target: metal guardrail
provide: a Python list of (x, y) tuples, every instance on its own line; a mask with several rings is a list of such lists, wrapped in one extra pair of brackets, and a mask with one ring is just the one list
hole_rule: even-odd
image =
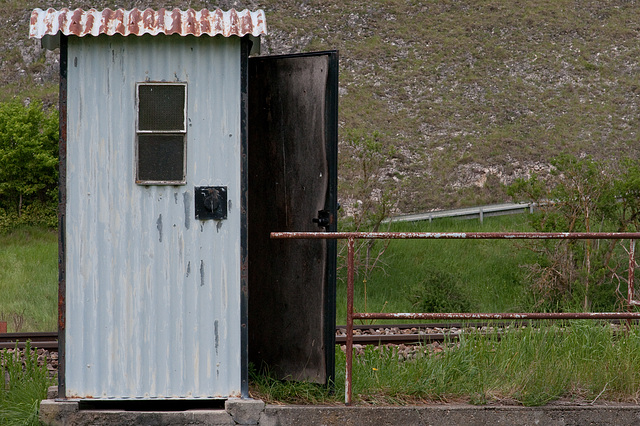
[(443, 210), (421, 213), (409, 214), (391, 217), (383, 221), (383, 223), (411, 222), (420, 221), (427, 221), (431, 222), (433, 219), (450, 218), (479, 218), (481, 223), (485, 217), (496, 216), (521, 213), (526, 212), (533, 213), (534, 204), (528, 203), (505, 203), (498, 204), (448, 210)]
[[(352, 401), (353, 330), (354, 320), (359, 319), (452, 319), (467, 320), (484, 319), (488, 320), (511, 319), (517, 320), (532, 319), (640, 319), (640, 312), (631, 312), (634, 306), (640, 305), (634, 298), (635, 240), (640, 238), (640, 233), (589, 233), (585, 232), (577, 233), (497, 232), (442, 233), (372, 232), (272, 232), (270, 238), (279, 239), (344, 239), (348, 240), (347, 302), (345, 405), (351, 405)], [(528, 239), (565, 239), (569, 240), (582, 239), (626, 239), (630, 240), (627, 301), (628, 312), (562, 313), (354, 313), (354, 263), (355, 239), (509, 239), (513, 240)]]

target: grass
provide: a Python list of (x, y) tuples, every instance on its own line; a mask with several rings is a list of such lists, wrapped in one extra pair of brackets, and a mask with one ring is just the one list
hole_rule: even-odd
[[(640, 388), (640, 335), (636, 327), (627, 334), (615, 334), (612, 329), (595, 322), (573, 321), (570, 327), (543, 323), (544, 327), (515, 329), (500, 338), (471, 334), (464, 335), (459, 342), (436, 347), (425, 346), (409, 358), (388, 348), (379, 349), (367, 348), (364, 353), (355, 357), (353, 386), (356, 403), (381, 405), (444, 402), (467, 402), (475, 404), (505, 403), (527, 405), (540, 405), (562, 399), (584, 402), (612, 401), (637, 402)], [(425, 277), (444, 277), (469, 304), (468, 311), (527, 311), (530, 303), (519, 264), (528, 260), (529, 251), (519, 249), (518, 241), (405, 240), (392, 242), (385, 253), (384, 264), (367, 275), (367, 311), (403, 312), (420, 310), (412, 305), (415, 294), (425, 296), (431, 290)], [(39, 228), (21, 228), (0, 237), (0, 286), (3, 296), (0, 301), (5, 317), (15, 313), (24, 319), (23, 330), (43, 330), (40, 324), (49, 324), (49, 329), (55, 328), (56, 260), (56, 234)], [(315, 404), (340, 404), (343, 400), (345, 355), (337, 349), (335, 391), (314, 384), (282, 382), (271, 377), (252, 374), (251, 394), (268, 402)], [(485, 218), (482, 224), (477, 220), (438, 220), (431, 222), (396, 224), (391, 230), (444, 232), (483, 231), (527, 231), (526, 215)], [(338, 322), (344, 322), (346, 301), (344, 282), (338, 282)], [(364, 285), (362, 269), (357, 279), (356, 310), (364, 311)], [(29, 406), (24, 404), (16, 409), (24, 413), (29, 412)], [(34, 299), (38, 308), (26, 310)]]
[(57, 233), (46, 229), (31, 227), (22, 227), (5, 234), (0, 234), (0, 303), (0, 321), (7, 321), (9, 332), (26, 331), (54, 331), (58, 328), (56, 322), (57, 310), (57, 290), (58, 286), (57, 269)]
[(0, 372), (3, 379), (3, 386), (0, 390), (0, 426), (19, 425), (24, 426), (39, 425), (38, 414), (39, 402), (46, 397), (47, 388), (55, 383), (55, 379), (50, 377), (45, 365), (38, 365), (38, 353), (27, 345), (22, 357), (18, 357), (19, 351), (3, 350), (0, 354)]
[[(395, 405), (464, 402), (474, 404), (510, 404), (530, 406), (539, 406), (559, 400), (581, 403), (594, 403), (606, 401), (637, 403), (640, 396), (640, 370), (636, 367), (640, 361), (640, 336), (637, 326), (628, 333), (617, 333), (609, 326), (591, 321), (574, 321), (561, 326), (544, 323), (538, 328), (527, 327), (513, 328), (499, 339), (495, 335), (463, 334), (458, 344), (449, 344), (436, 351), (428, 347), (421, 347), (413, 357), (407, 358), (392, 348), (366, 348), (363, 354), (354, 357), (353, 384), (354, 403), (358, 405)], [(290, 382), (281, 382), (267, 377), (253, 378), (252, 394), (269, 402), (338, 404), (343, 401), (345, 355), (338, 350), (336, 368), (335, 395), (320, 386)]]
[[(463, 402), (474, 404), (509, 404), (536, 406), (562, 400), (584, 403), (608, 401), (637, 403), (640, 396), (640, 332), (637, 325), (626, 334), (603, 323), (582, 320), (562, 323), (540, 322), (540, 327), (511, 328), (501, 337), (476, 333), (463, 334), (459, 342), (450, 342), (442, 346), (424, 346), (409, 355), (396, 349), (369, 347), (354, 358), (353, 389), (355, 404), (380, 405)], [(519, 265), (528, 260), (529, 250), (519, 250), (518, 241), (403, 240), (394, 242), (386, 250), (384, 264), (367, 276), (366, 293), (362, 268), (356, 282), (355, 306), (357, 311), (416, 312), (409, 304), (410, 296), (423, 290), (420, 286), (426, 276), (453, 277), (457, 288), (471, 303), (470, 312), (528, 311), (531, 305)], [(269, 376), (253, 376), (252, 394), (268, 402), (283, 403), (339, 404), (343, 402), (345, 355), (337, 349), (335, 393), (321, 386), (276, 380)], [(525, 215), (486, 218), (482, 225), (476, 220), (449, 220), (395, 225), (393, 231), (467, 232), (476, 231), (528, 231)], [(345, 321), (346, 289), (343, 281), (338, 286), (338, 323)]]
[[(520, 265), (527, 261), (530, 254), (527, 250), (518, 250), (518, 241), (497, 240), (394, 240), (388, 245), (381, 264), (368, 273), (361, 266), (355, 279), (355, 311), (360, 312), (422, 312), (418, 306), (412, 306), (415, 295), (423, 295), (429, 283), (426, 278), (444, 276), (456, 283), (462, 298), (469, 301), (469, 312), (514, 312), (526, 310), (530, 305)], [(417, 232), (471, 232), (524, 231), (529, 230), (524, 215), (486, 218), (482, 224), (477, 220), (465, 220), (445, 219), (428, 222), (403, 223), (392, 226), (390, 231)], [(346, 320), (346, 268), (342, 267), (337, 289), (337, 322), (344, 324)], [(377, 240), (375, 247), (382, 248), (385, 243)], [(339, 262), (344, 260), (345, 248)]]

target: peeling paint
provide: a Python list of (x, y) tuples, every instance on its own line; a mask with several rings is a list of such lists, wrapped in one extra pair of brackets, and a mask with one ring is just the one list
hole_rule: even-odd
[(200, 286), (204, 286), (205, 280), (204, 282), (205, 277), (204, 266), (204, 262), (202, 259), (200, 262)]
[(156, 222), (156, 226), (159, 233), (159, 242), (162, 242), (163, 230), (162, 218), (162, 214), (160, 214)]
[(215, 346), (216, 356), (218, 356), (219, 350), (219, 322), (220, 321), (216, 320), (214, 322), (214, 330)]
[(186, 229), (190, 229), (190, 210), (191, 200), (190, 193), (186, 190), (183, 194), (183, 199), (185, 214), (184, 224)]

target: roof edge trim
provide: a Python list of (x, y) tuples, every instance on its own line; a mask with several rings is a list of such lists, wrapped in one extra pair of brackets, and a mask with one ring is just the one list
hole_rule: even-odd
[(38, 8), (31, 12), (29, 37), (40, 39), (46, 36), (54, 36), (60, 33), (67, 36), (73, 35), (83, 37), (87, 35), (96, 36), (103, 34), (111, 36), (117, 34), (125, 36), (151, 34), (151, 35), (166, 34), (192, 35), (196, 36), (207, 35), (212, 36), (221, 35), (225, 37), (250, 35), (256, 37), (267, 34), (265, 14), (263, 10), (251, 11), (245, 9), (239, 12), (234, 9), (228, 11), (203, 9), (199, 11), (162, 8), (156, 11), (151, 9), (140, 10), (136, 8), (130, 10), (118, 9), (114, 10), (106, 9), (99, 11), (95, 9), (86, 10), (78, 9), (72, 10), (65, 8), (58, 10), (50, 8), (45, 11)]

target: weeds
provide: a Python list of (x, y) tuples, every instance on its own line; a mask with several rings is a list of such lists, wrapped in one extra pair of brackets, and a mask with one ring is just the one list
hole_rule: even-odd
[(37, 352), (32, 349), (28, 341), (24, 353), (17, 349), (10, 351), (6, 349), (0, 352), (0, 370), (4, 379), (3, 386), (0, 390), (0, 425), (39, 425), (38, 414), (39, 402), (46, 397), (47, 388), (55, 383), (49, 375), (46, 365), (39, 365)]
[(249, 374), (251, 385), (250, 393), (253, 398), (261, 399), (267, 403), (304, 404), (320, 404), (335, 403), (336, 399), (331, 386), (327, 387), (312, 383), (277, 379), (268, 369), (264, 369), (258, 374), (253, 365), (250, 365)]
[[(599, 401), (636, 402), (640, 388), (640, 371), (636, 368), (640, 359), (640, 336), (637, 327), (627, 334), (607, 324), (586, 320), (576, 320), (562, 324), (543, 322), (535, 326), (511, 326), (502, 334), (462, 333), (459, 342), (450, 341), (443, 344), (444, 350), (436, 351), (427, 346), (418, 347), (412, 356), (401, 355), (396, 347), (367, 347), (363, 353), (354, 357), (353, 372), (354, 403), (361, 405), (400, 405), (421, 403), (464, 402), (475, 404), (508, 404), (530, 406), (538, 406), (562, 399), (582, 403), (595, 403)], [(338, 349), (336, 359), (335, 395), (323, 386), (275, 380), (267, 376), (252, 375), (252, 394), (272, 403), (333, 404), (343, 402), (345, 354)]]

